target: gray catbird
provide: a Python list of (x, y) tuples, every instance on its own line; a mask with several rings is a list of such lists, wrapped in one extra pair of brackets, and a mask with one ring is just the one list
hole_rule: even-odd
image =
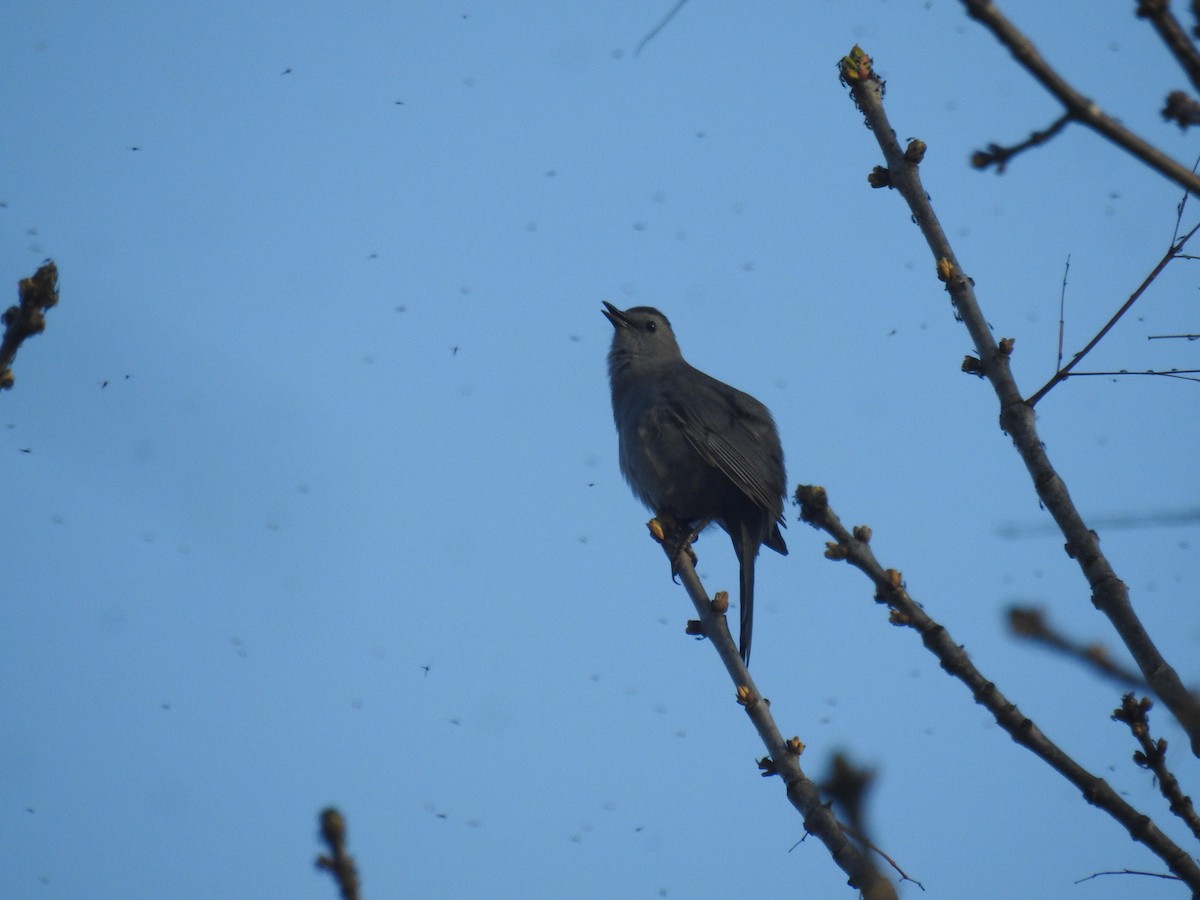
[(748, 665), (751, 645), (755, 559), (762, 544), (786, 556), (787, 548), (779, 529), (786, 482), (781, 444), (770, 412), (761, 402), (697, 370), (684, 360), (666, 315), (651, 307), (636, 307), (623, 311), (604, 301), (605, 315), (615, 328), (608, 364), (621, 470), (635, 494), (656, 514), (666, 514), (696, 531), (715, 521), (730, 535), (740, 566), (741, 656)]

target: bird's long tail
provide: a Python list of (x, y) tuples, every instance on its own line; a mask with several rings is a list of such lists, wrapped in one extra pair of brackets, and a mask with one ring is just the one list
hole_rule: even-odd
[(743, 661), (748, 667), (751, 647), (753, 620), (753, 600), (755, 573), (755, 565), (758, 548), (758, 542), (748, 535), (743, 534), (740, 541), (734, 541), (735, 552), (739, 560), (740, 572), (740, 627), (739, 650)]

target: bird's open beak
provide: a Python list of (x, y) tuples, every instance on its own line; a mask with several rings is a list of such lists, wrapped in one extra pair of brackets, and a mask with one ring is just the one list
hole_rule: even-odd
[(631, 323), (622, 311), (607, 301), (601, 301), (606, 309), (602, 310), (602, 314), (606, 317), (615, 328), (629, 327)]

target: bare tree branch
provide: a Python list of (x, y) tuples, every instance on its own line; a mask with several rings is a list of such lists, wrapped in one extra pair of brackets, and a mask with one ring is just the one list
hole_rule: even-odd
[(1148, 699), (1136, 700), (1133, 693), (1123, 695), (1121, 706), (1114, 711), (1112, 718), (1128, 725), (1141, 748), (1133, 754), (1133, 763), (1154, 773), (1162, 796), (1168, 801), (1170, 811), (1184, 822), (1195, 837), (1200, 841), (1200, 819), (1189, 796), (1184, 795), (1176, 778), (1166, 765), (1166, 750), (1168, 745), (1165, 739), (1154, 740), (1150, 735), (1148, 713), (1154, 704)]
[(804, 747), (798, 738), (784, 739), (772, 716), (769, 703), (759, 692), (736, 647), (724, 615), (728, 607), (728, 595), (719, 591), (714, 600), (710, 600), (695, 571), (691, 553), (678, 553), (679, 541), (664, 540), (658, 519), (650, 523), (652, 535), (662, 543), (669, 560), (676, 553), (672, 565), (691, 599), (700, 618), (689, 626), (689, 632), (705, 635), (716, 649), (736, 688), (737, 702), (744, 708), (771, 756), (759, 763), (764, 775), (779, 775), (785, 784), (788, 800), (803, 815), (804, 828), (824, 843), (837, 865), (848, 875), (849, 884), (859, 889), (867, 900), (896, 900), (898, 894), (890, 881), (878, 871), (866, 853), (848, 836), (821, 797), (819, 789), (805, 774), (798, 763)]
[(1193, 754), (1200, 756), (1200, 700), (1185, 687), (1176, 671), (1166, 662), (1133, 609), (1126, 584), (1120, 580), (1099, 545), (1099, 537), (1084, 521), (1050, 459), (1039, 436), (1033, 407), (1023, 400), (1010, 369), (1011, 339), (996, 342), (976, 299), (971, 279), (963, 272), (920, 180), (917, 161), (900, 148), (883, 108), (881, 82), (872, 69), (870, 58), (857, 46), (842, 61), (841, 76), (881, 148), (887, 165), (882, 179), (904, 197), (933, 254), (939, 278), (946, 283), (953, 305), (978, 349), (980, 373), (988, 378), (999, 401), (1001, 429), (1012, 439), (1029, 472), (1039, 498), (1055, 520), (1066, 539), (1065, 551), (1078, 563), (1092, 591), (1092, 603), (1108, 617), (1150, 685), (1190, 737)]
[(1028, 38), (1005, 17), (991, 0), (961, 0), (969, 16), (983, 24), (1012, 54), (1015, 59), (1050, 93), (1061, 103), (1070, 119), (1091, 128), (1128, 152), (1162, 175), (1193, 191), (1200, 192), (1200, 177), (1104, 113), (1097, 104), (1077, 91), (1051, 67)]
[(1061, 369), (1063, 354), (1065, 327), (1065, 299), (1070, 263), (1070, 256), (1068, 255), (1064, 270), (1060, 293), (1060, 315), (1058, 323), (1058, 334), (1056, 367), (1056, 371)]
[(976, 703), (985, 707), (1014, 741), (1032, 752), (1078, 788), (1088, 803), (1105, 811), (1126, 828), (1132, 838), (1146, 846), (1195, 891), (1200, 893), (1200, 865), (1160, 830), (1151, 819), (1131, 806), (1103, 779), (1086, 770), (1045, 735), (1029, 718), (977, 669), (962, 646), (910, 596), (899, 571), (882, 567), (869, 547), (870, 529), (862, 525), (849, 532), (829, 506), (824, 488), (801, 485), (795, 495), (801, 507), (801, 519), (829, 534), (835, 540), (827, 545), (826, 558), (845, 561), (867, 575), (876, 586), (875, 600), (890, 607), (892, 624), (913, 629), (920, 635), (925, 646), (937, 657), (942, 668), (969, 688)]

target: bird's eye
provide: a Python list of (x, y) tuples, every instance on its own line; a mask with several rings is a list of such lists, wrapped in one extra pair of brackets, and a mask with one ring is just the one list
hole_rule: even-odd
[(656, 331), (657, 327), (657, 323), (652, 320), (647, 322), (645, 327), (647, 331), (652, 333)]

